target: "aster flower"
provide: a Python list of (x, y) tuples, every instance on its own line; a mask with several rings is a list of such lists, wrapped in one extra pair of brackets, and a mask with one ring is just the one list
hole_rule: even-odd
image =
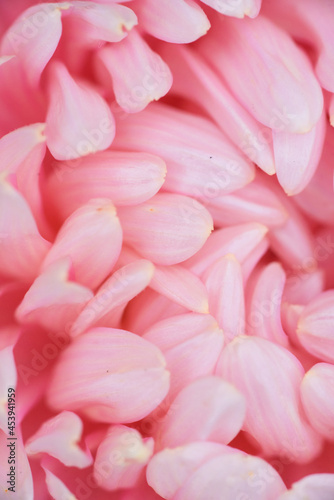
[(332, 500), (334, 496), (334, 387), (333, 164), (334, 130), (333, 30), (334, 4), (325, 0), (137, 0), (75, 0), (37, 3), (33, 0), (2, 1), (0, 8), (0, 499), (39, 500), (303, 500)]

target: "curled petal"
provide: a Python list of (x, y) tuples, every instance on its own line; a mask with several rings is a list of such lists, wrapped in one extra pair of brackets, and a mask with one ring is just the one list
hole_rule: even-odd
[(210, 27), (210, 22), (201, 8), (192, 0), (176, 0), (172, 2), (168, 0), (160, 0), (159, 5), (153, 0), (140, 0), (137, 10), (140, 24), (147, 32), (155, 37), (168, 42), (175, 43), (189, 43), (194, 41), (205, 34)]
[(102, 324), (105, 317), (120, 306), (125, 307), (129, 301), (147, 287), (151, 280), (154, 272), (154, 267), (152, 263), (148, 261), (140, 259), (117, 270), (102, 286), (97, 292), (95, 296), (88, 302), (73, 324), (71, 330), (71, 335), (76, 336), (94, 325), (107, 326)]
[(23, 323), (36, 323), (51, 331), (57, 332), (61, 331), (66, 327), (73, 322), (77, 315), (84, 306), (93, 296), (91, 290), (71, 281), (70, 280), (71, 263), (69, 258), (66, 257), (55, 262), (48, 267), (45, 272), (39, 275), (29, 289), (20, 305), (16, 311), (16, 316), (17, 320)]
[(62, 31), (62, 24), (61, 20), (62, 12), (70, 8), (70, 2), (61, 2), (59, 3), (46, 3), (33, 6), (26, 10), (13, 24), (8, 30), (4, 36), (1, 45), (1, 54), (16, 55), (23, 67), (28, 80), (34, 85), (38, 84), (41, 75), (45, 67), (53, 55), (58, 45)]
[(54, 162), (51, 174), (48, 178), (46, 187), (47, 200), (51, 205), (52, 211), (57, 213), (62, 220), (69, 216), (72, 212), (93, 198), (110, 198), (116, 206), (129, 205), (136, 205), (146, 201), (156, 194), (164, 183), (166, 172), (165, 162), (159, 157), (144, 153), (107, 151), (84, 157), (77, 161), (61, 162)]
[(205, 286), (199, 278), (186, 269), (179, 265), (180, 266), (156, 266), (150, 286), (154, 290), (180, 305), (192, 311), (200, 313), (209, 313), (208, 295)]
[(135, 487), (146, 465), (153, 453), (154, 443), (153, 438), (143, 438), (137, 430), (122, 425), (118, 425), (110, 428), (106, 436), (100, 444), (98, 448), (94, 465), (94, 472), (98, 478), (102, 477), (99, 484), (102, 488), (108, 491), (114, 491), (120, 489), (127, 489)]
[(257, 17), (260, 11), (262, 0), (243, 0), (235, 2), (231, 2), (230, 0), (201, 0), (202, 2), (211, 7), (221, 14), (238, 18), (243, 18), (246, 16), (253, 18)]
[(284, 348), (267, 340), (256, 337), (237, 337), (223, 351), (217, 367), (217, 372), (242, 392), (246, 399), (247, 407), (244, 428), (249, 433), (258, 441), (266, 455), (277, 455), (301, 463), (311, 461), (321, 451), (321, 440), (308, 424), (300, 410), (299, 390), (304, 373), (302, 366), (294, 355)]
[(209, 306), (210, 312), (217, 320), (224, 333), (225, 338), (229, 341), (238, 335), (244, 333), (245, 315), (245, 304), (242, 273), (240, 264), (233, 254), (227, 254), (210, 267), (206, 274), (205, 282), (209, 296)]
[(72, 467), (85, 468), (92, 464), (93, 460), (89, 452), (84, 452), (78, 445), (79, 440), (80, 441), (83, 429), (83, 425), (81, 420), (75, 413), (64, 411), (58, 415), (44, 422), (40, 428), (27, 442), (25, 447), (28, 455), (32, 455), (40, 453), (46, 453), (61, 461), (65, 466)]
[[(172, 448), (196, 441), (212, 441), (227, 444), (236, 436), (241, 429), (244, 420), (246, 408), (246, 402), (241, 393), (230, 384), (217, 377), (212, 376), (197, 379), (179, 392), (172, 404), (158, 431), (160, 448)], [(196, 415), (195, 420), (191, 417)]]
[(0, 237), (1, 241), (0, 250), (0, 274), (23, 281), (29, 282), (33, 280), (38, 272), (43, 259), (50, 247), (50, 243), (41, 237), (38, 231), (34, 218), (26, 201), (20, 193), (4, 180), (0, 181)]
[(49, 81), (49, 105), (46, 120), (46, 127), (47, 145), (54, 157), (58, 160), (72, 160), (99, 151), (107, 149), (111, 144), (115, 134), (114, 119), (108, 105), (96, 91), (75, 81), (61, 62), (54, 62), (52, 66)]
[(43, 465), (41, 465), (44, 471), (46, 476), (45, 480), (48, 491), (52, 498), (56, 500), (76, 500), (73, 494), (57, 476), (56, 476)]
[(165, 360), (157, 347), (138, 336), (127, 331), (108, 328), (95, 328), (77, 338), (62, 354), (56, 365), (53, 377), (48, 387), (48, 399), (50, 406), (58, 410), (79, 410), (94, 420), (112, 423), (125, 423), (137, 421), (151, 412), (165, 397), (169, 388), (169, 374), (165, 368)]
[(293, 484), (291, 489), (279, 496), (277, 500), (304, 500), (305, 497), (309, 500), (331, 500), (334, 495), (334, 474), (329, 474), (311, 474), (294, 483)]
[(131, 245), (144, 257), (157, 264), (170, 265), (181, 262), (193, 255), (202, 247), (213, 229), (212, 220), (208, 211), (199, 203), (193, 199), (181, 195), (165, 193), (159, 193), (146, 203), (133, 207), (120, 207), (118, 213), (124, 233), (124, 241)]
[(162, 97), (169, 91), (172, 84), (172, 75), (167, 65), (157, 53), (152, 50), (137, 31), (133, 30), (122, 43), (113, 44), (101, 49), (98, 53), (98, 59), (103, 65), (112, 79), (114, 91), (117, 103), (128, 113), (135, 113), (141, 111), (152, 101), (158, 100)]
[[(75, 211), (64, 223), (43, 263), (43, 269), (63, 257), (69, 256), (72, 261), (75, 281), (92, 289), (99, 285), (109, 274), (118, 258), (122, 243), (122, 229), (114, 205), (107, 199), (94, 199)], [(99, 257), (97, 260), (95, 253), (97, 247), (99, 251)]]

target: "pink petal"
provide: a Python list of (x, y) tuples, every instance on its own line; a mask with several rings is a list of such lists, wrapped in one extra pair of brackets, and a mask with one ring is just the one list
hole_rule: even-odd
[(193, 199), (181, 195), (165, 193), (159, 193), (146, 203), (133, 207), (120, 207), (118, 213), (124, 233), (124, 241), (132, 246), (144, 257), (157, 264), (168, 265), (176, 264), (185, 260), (195, 254), (204, 244), (213, 229), (211, 216), (207, 210), (199, 203)]
[(217, 36), (216, 41), (206, 38), (202, 49), (210, 61), (226, 80), (232, 91), (249, 112), (259, 121), (272, 129), (292, 133), (305, 133), (310, 131), (318, 121), (321, 115), (323, 107), (323, 98), (320, 86), (317, 81), (310, 62), (305, 54), (295, 43), (290, 36), (268, 19), (260, 15), (254, 20), (245, 19), (241, 22), (231, 18), (220, 18), (220, 25), (221, 39)]
[(0, 273), (6, 276), (14, 278), (21, 281), (30, 282), (34, 279), (40, 267), (42, 261), (50, 246), (50, 243), (42, 238), (38, 231), (34, 218), (25, 199), (6, 181), (2, 180), (0, 183), (0, 236), (1, 240), (0, 251)]
[[(303, 268), (299, 271), (297, 268), (296, 272), (289, 272), (284, 290), (283, 300), (293, 304), (303, 304), (305, 305), (315, 298), (325, 290), (325, 272), (321, 269), (317, 269), (313, 271), (305, 269), (303, 273)], [(319, 243), (325, 243), (320, 240)]]
[(46, 476), (46, 485), (49, 493), (53, 499), (58, 500), (75, 500), (73, 493), (69, 490), (61, 480), (50, 471), (46, 467), (42, 465), (44, 471)]
[(19, 322), (31, 324), (38, 324), (49, 330), (56, 332), (62, 331), (66, 327), (71, 324), (85, 304), (93, 297), (92, 291), (70, 280), (71, 263), (69, 258), (62, 258), (52, 264), (41, 274), (36, 279), (26, 294), (16, 312), (16, 317)]
[(78, 161), (54, 163), (52, 173), (48, 178), (46, 189), (47, 197), (52, 206), (52, 210), (56, 212), (62, 220), (69, 216), (72, 212), (93, 198), (110, 198), (116, 206), (129, 205), (136, 205), (146, 201), (156, 194), (163, 184), (166, 173), (166, 165), (159, 157), (144, 153), (106, 151), (83, 157)]
[[(0, 449), (3, 451), (0, 455), (0, 468), (1, 490), (1, 494), (3, 498), (16, 498), (20, 498), (28, 500), (33, 500), (34, 496), (34, 489), (33, 480), (29, 463), (23, 444), (22, 439), (19, 435), (16, 435), (17, 439), (14, 444), (15, 450), (15, 477), (14, 484), (7, 483), (9, 470), (8, 457), (10, 450), (10, 448), (6, 446), (13, 441), (8, 441), (7, 436), (4, 432), (0, 430)], [(14, 495), (7, 490), (9, 486), (14, 487), (15, 494)], [(19, 491), (19, 497), (17, 494)]]
[(205, 286), (199, 278), (183, 267), (173, 265), (175, 266), (156, 266), (155, 269), (152, 281), (150, 283), (150, 287), (157, 292), (165, 296), (171, 300), (192, 311), (200, 313), (209, 313), (208, 295)]
[(155, 454), (148, 464), (147, 473), (147, 481), (162, 498), (167, 499), (172, 499), (178, 490), (195, 471), (205, 463), (218, 456), (225, 454), (230, 455), (234, 453), (239, 453), (239, 451), (221, 444), (210, 442), (194, 442), (172, 449), (167, 448)]
[(83, 468), (87, 467), (93, 463), (90, 453), (84, 451), (78, 446), (83, 430), (83, 424), (81, 420), (75, 413), (65, 411), (44, 422), (37, 432), (27, 441), (25, 448), (29, 456), (40, 453), (46, 453), (61, 461), (65, 465), (69, 467), (74, 467)]
[(14, 356), (13, 353), (13, 345), (8, 346), (0, 350), (0, 430), (4, 432), (8, 432), (8, 416), (9, 416), (7, 404), (8, 398), (8, 388), (16, 389), (17, 378), (17, 374)]
[(174, 397), (183, 388), (193, 381), (200, 377), (213, 374), (217, 361), (223, 347), (224, 341), (223, 333), (219, 328), (216, 321), (212, 316), (193, 313), (188, 313), (170, 317), (155, 323), (144, 333), (143, 338), (155, 344), (163, 353), (167, 363), (167, 367), (171, 375), (169, 397)]
[(46, 128), (47, 144), (53, 156), (59, 160), (69, 160), (107, 149), (111, 144), (115, 134), (114, 119), (108, 105), (96, 91), (75, 81), (71, 76), (65, 66), (59, 62), (54, 62), (51, 68), (49, 80), (49, 105), (46, 120)]
[(242, 270), (244, 282), (246, 284), (250, 276), (256, 266), (265, 255), (269, 248), (269, 243), (267, 239), (264, 239), (247, 255), (242, 263)]
[(165, 361), (159, 349), (140, 337), (124, 330), (116, 330), (108, 328), (96, 328), (78, 337), (62, 354), (56, 365), (53, 377), (48, 387), (48, 402), (55, 410), (79, 410), (94, 420), (112, 423), (124, 423), (137, 421), (151, 412), (165, 397), (169, 388), (169, 374), (165, 369)]
[(74, 336), (78, 335), (89, 328), (97, 324), (101, 326), (110, 326), (106, 323), (102, 324), (105, 317), (113, 311), (121, 306), (126, 306), (128, 302), (148, 286), (152, 278), (154, 271), (154, 267), (151, 262), (144, 260), (138, 260), (117, 270), (102, 286), (97, 292), (95, 296), (89, 301), (74, 322), (71, 328), (71, 335)]
[(117, 134), (114, 144), (117, 148), (124, 150), (143, 151), (158, 155), (167, 162), (167, 175), (164, 188), (169, 191), (205, 199), (234, 191), (248, 184), (254, 177), (254, 167), (226, 137), (208, 119), (158, 103), (153, 104), (142, 113), (133, 115), (125, 120), (120, 119), (117, 125)]
[(220, 258), (229, 253), (234, 254), (237, 260), (242, 263), (261, 242), (269, 229), (261, 224), (255, 223), (249, 223), (235, 226), (214, 231), (200, 251), (186, 262), (185, 266), (193, 271), (195, 274), (200, 275), (204, 272), (215, 262)]
[(320, 474), (311, 474), (292, 484), (292, 489), (279, 496), (277, 500), (303, 500), (307, 497), (307, 500), (332, 500), (334, 493), (334, 474), (327, 474), (324, 473)]
[(71, 5), (67, 2), (60, 3), (47, 3), (40, 5), (35, 5), (26, 10), (12, 25), (3, 37), (0, 50), (2, 55), (16, 55), (21, 64), (30, 83), (34, 85), (38, 84), (41, 75), (45, 67), (53, 55), (58, 45), (62, 31), (62, 23), (61, 21), (62, 11), (66, 11)]
[[(196, 470), (178, 491), (172, 500), (201, 500), (214, 499), (235, 500), (243, 497), (249, 500), (277, 500), (277, 496), (286, 490), (284, 483), (275, 469), (269, 464), (260, 458), (253, 456), (240, 453), (227, 454), (211, 459)], [(268, 477), (271, 479), (263, 481), (263, 477)], [(258, 486), (261, 480), (261, 487)]]
[(118, 425), (110, 428), (105, 438), (100, 444), (98, 448), (94, 465), (94, 471), (98, 477), (102, 474), (102, 481), (99, 482), (100, 487), (108, 491), (113, 491), (135, 487), (146, 465), (153, 453), (154, 443), (153, 438), (143, 438), (137, 430), (122, 425)]
[(288, 195), (294, 195), (300, 193), (307, 185), (315, 173), (321, 156), (325, 138), (326, 126), (326, 115), (323, 113), (318, 122), (308, 133), (302, 134), (293, 134), (283, 131), (273, 131), (273, 140), (277, 177), (280, 184)]
[(327, 439), (334, 440), (334, 366), (327, 363), (320, 363), (315, 365), (305, 374), (301, 387), (301, 397), (304, 408), (309, 421), (314, 429)]
[(329, 113), (329, 118), (331, 126), (334, 127), (334, 96), (333, 93), (330, 100)]
[(300, 411), (299, 389), (304, 374), (304, 370), (298, 360), (286, 349), (265, 339), (254, 337), (238, 337), (224, 348), (218, 364), (217, 372), (242, 392), (247, 402), (246, 418), (244, 425), (244, 430), (250, 433), (258, 442), (266, 455), (277, 455), (282, 458), (302, 463), (310, 461), (318, 455), (321, 449), (321, 442), (318, 435), (311, 428), (304, 419)]
[(288, 339), (282, 327), (281, 318), (281, 306), (283, 291), (286, 280), (286, 275), (281, 265), (276, 262), (272, 262), (262, 269), (256, 277), (253, 283), (252, 290), (247, 290), (248, 307), (246, 332), (250, 335), (261, 337), (284, 346), (288, 346)]
[(260, 11), (262, 0), (243, 0), (235, 2), (231, 2), (230, 0), (219, 0), (217, 3), (217, 0), (200, 0), (211, 7), (221, 14), (238, 18), (243, 18), (246, 16), (253, 18), (257, 17)]
[(172, 448), (196, 441), (214, 441), (223, 444), (228, 444), (240, 431), (244, 420), (246, 408), (245, 400), (241, 393), (230, 384), (217, 377), (212, 376), (197, 379), (180, 391), (174, 400), (170, 409), (158, 430), (160, 448)]
[[(64, 223), (43, 263), (43, 269), (63, 257), (69, 256), (72, 261), (75, 279), (79, 283), (92, 289), (98, 286), (109, 274), (118, 258), (122, 243), (122, 229), (114, 205), (107, 199), (94, 199), (77, 209)], [(99, 248), (99, 258), (96, 260), (96, 248)]]
[(205, 34), (210, 29), (210, 22), (201, 8), (192, 0), (175, 0), (171, 2), (167, 0), (160, 0), (159, 5), (153, 0), (141, 0), (136, 6), (140, 25), (151, 35), (165, 41), (175, 43), (189, 43), (194, 41)]
[(78, 38), (86, 38), (92, 40), (102, 40), (108, 42), (118, 42), (127, 36), (127, 31), (130, 31), (137, 23), (137, 18), (134, 12), (127, 7), (117, 4), (103, 5), (99, 3), (84, 1), (71, 2), (71, 9), (70, 13), (74, 19), (73, 27), (74, 35)]
[(157, 53), (153, 51), (136, 30), (133, 30), (122, 43), (109, 45), (98, 52), (98, 59), (112, 79), (113, 87), (117, 103), (128, 113), (135, 113), (141, 111), (152, 101), (158, 100), (162, 97), (169, 91), (172, 84), (172, 75), (168, 67)]
[(328, 290), (320, 295), (308, 304), (304, 308), (298, 323), (297, 334), (299, 340), (304, 348), (310, 353), (324, 361), (334, 363), (334, 343), (333, 326), (334, 304), (334, 290)]
[(210, 267), (205, 276), (205, 282), (209, 296), (209, 305), (210, 313), (216, 318), (219, 325), (222, 329), (226, 340), (230, 341), (236, 336), (244, 332), (245, 316), (245, 310), (243, 282), (241, 268), (239, 263), (233, 254), (228, 254), (218, 260)]

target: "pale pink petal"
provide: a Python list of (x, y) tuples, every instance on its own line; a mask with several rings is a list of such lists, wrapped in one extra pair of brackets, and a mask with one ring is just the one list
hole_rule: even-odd
[(150, 34), (157, 38), (168, 42), (177, 43), (189, 43), (194, 41), (205, 34), (210, 29), (210, 23), (203, 10), (192, 0), (175, 0), (172, 2), (168, 0), (160, 0), (158, 4), (155, 0), (140, 0), (136, 6), (140, 25)]
[(286, 280), (286, 275), (284, 270), (280, 264), (276, 262), (272, 262), (266, 266), (257, 274), (251, 287), (246, 293), (247, 301), (247, 315), (246, 330), (247, 334), (261, 337), (284, 346), (288, 346), (288, 339), (282, 327), (281, 316), (281, 305), (283, 292)]
[(45, 188), (47, 195), (47, 200), (51, 205), (52, 211), (57, 213), (62, 220), (69, 216), (72, 212), (93, 198), (110, 198), (115, 205), (137, 205), (149, 199), (157, 193), (164, 182), (166, 171), (166, 166), (163, 160), (156, 156), (144, 153), (106, 151), (84, 157), (77, 161), (61, 162), (54, 162), (52, 172), (48, 179)]
[(93, 463), (93, 459), (88, 451), (84, 452), (78, 445), (83, 431), (83, 424), (81, 420), (75, 413), (65, 411), (52, 418), (44, 422), (37, 432), (31, 437), (27, 441), (25, 448), (29, 456), (41, 453), (46, 453), (61, 461), (65, 465), (69, 467), (74, 467), (83, 468), (87, 467)]
[[(18, 433), (14, 435), (18, 438), (15, 440), (7, 440), (8, 436), (4, 432), (0, 430), (0, 448), (2, 451), (0, 455), (0, 492), (1, 496), (4, 500), (11, 497), (20, 500), (34, 500), (34, 488), (32, 475), (29, 463), (23, 444), (22, 439)], [(10, 465), (8, 462), (8, 458), (11, 448), (15, 453), (15, 475), (12, 481), (8, 476), (10, 469)], [(13, 488), (14, 490), (8, 491), (9, 488)]]
[(157, 53), (153, 51), (137, 31), (134, 30), (120, 43), (109, 45), (98, 52), (98, 60), (103, 66), (112, 80), (113, 88), (117, 102), (127, 113), (135, 113), (141, 111), (152, 101), (158, 100), (162, 97), (169, 91), (172, 84), (172, 75), (167, 65)]
[(210, 442), (194, 442), (172, 449), (165, 449), (155, 454), (148, 464), (147, 473), (147, 481), (162, 498), (167, 499), (172, 499), (177, 491), (198, 468), (215, 457), (225, 454), (229, 455), (242, 452), (221, 444)]
[(108, 42), (118, 42), (127, 36), (127, 31), (130, 31), (137, 23), (137, 18), (134, 12), (127, 7), (116, 4), (103, 5), (100, 3), (84, 1), (75, 1), (71, 3), (70, 15), (74, 18), (73, 29), (75, 37), (93, 40), (102, 40)]
[[(17, 374), (14, 356), (13, 353), (13, 345), (8, 346), (0, 350), (0, 430), (7, 432), (8, 430), (8, 417), (15, 415), (15, 408), (13, 414), (9, 414), (9, 410), (7, 405), (8, 401), (8, 397), (10, 394), (8, 390), (10, 388), (15, 390), (17, 381)], [(3, 336), (3, 332), (1, 332), (1, 336)]]
[(108, 491), (114, 491), (120, 489), (126, 489), (135, 487), (145, 467), (153, 453), (154, 443), (153, 438), (143, 438), (137, 430), (121, 425), (110, 427), (106, 436), (100, 444), (98, 448), (94, 465), (94, 472), (98, 477), (103, 476), (99, 484), (104, 489)]
[(242, 18), (246, 16), (253, 18), (257, 17), (260, 11), (262, 0), (243, 0), (239, 1), (223, 0), (201, 0), (202, 2), (211, 7), (220, 13), (225, 15), (234, 17), (238, 18)]
[(54, 53), (58, 45), (62, 31), (62, 23), (61, 21), (62, 11), (66, 11), (70, 6), (70, 2), (61, 2), (59, 3), (47, 3), (40, 5), (36, 5), (28, 9), (16, 20), (3, 37), (0, 50), (2, 55), (16, 55), (24, 69), (25, 74), (30, 82), (34, 85), (38, 83), (42, 72)]
[(165, 397), (169, 388), (169, 374), (165, 368), (165, 361), (159, 349), (152, 344), (138, 336), (126, 331), (107, 328), (95, 328), (77, 338), (62, 354), (56, 365), (53, 377), (48, 387), (48, 399), (50, 406), (58, 410), (66, 409), (75, 411), (79, 410), (95, 420), (104, 422), (117, 423), (124, 423), (137, 421), (151, 412)]
[(211, 216), (204, 206), (193, 199), (181, 195), (165, 193), (159, 193), (145, 203), (134, 207), (120, 207), (118, 213), (124, 233), (124, 241), (135, 248), (142, 256), (157, 264), (168, 265), (180, 263), (193, 255), (202, 247), (209, 236), (213, 228)]
[(251, 434), (258, 442), (266, 455), (277, 455), (282, 458), (302, 463), (309, 462), (321, 452), (321, 440), (305, 420), (300, 410), (299, 390), (304, 373), (303, 368), (296, 357), (283, 347), (261, 338), (255, 337), (238, 337), (224, 348), (216, 372), (238, 388), (245, 397), (247, 404), (246, 416), (243, 429)]
[(0, 66), (4, 64), (9, 61), (15, 57), (14, 55), (9, 55), (11, 56), (2, 55), (4, 56), (0, 56)]
[(320, 363), (315, 365), (306, 373), (301, 386), (301, 397), (304, 409), (311, 424), (314, 429), (327, 439), (334, 440), (334, 366), (327, 363)]
[(175, 266), (156, 266), (155, 269), (152, 281), (150, 283), (150, 287), (157, 292), (165, 296), (171, 300), (192, 311), (200, 313), (209, 313), (208, 295), (205, 287), (202, 281), (195, 275), (186, 269), (179, 265)]
[[(288, 272), (286, 284), (284, 289), (283, 300), (293, 304), (301, 304), (305, 305), (322, 293), (325, 288), (325, 274), (323, 269), (310, 270), (306, 268), (305, 270), (301, 269), (301, 270), (296, 269), (296, 272)], [(318, 240), (318, 243), (325, 243), (321, 240)], [(326, 251), (323, 247), (322, 251)]]
[(46, 129), (47, 145), (54, 157), (58, 160), (72, 160), (99, 151), (107, 149), (111, 144), (115, 134), (115, 128), (114, 119), (109, 107), (103, 98), (94, 90), (74, 80), (64, 65), (59, 62), (53, 62), (49, 77), (49, 103), (46, 121)]
[(36, 279), (26, 294), (16, 312), (16, 317), (19, 322), (31, 324), (37, 323), (47, 329), (55, 332), (61, 331), (66, 327), (71, 324), (87, 302), (93, 297), (92, 291), (70, 280), (71, 268), (71, 262), (68, 257), (60, 259), (52, 264), (41, 274)]
[(322, 360), (332, 363), (334, 362), (334, 339), (333, 328), (334, 306), (334, 290), (329, 290), (321, 294), (308, 304), (304, 308), (298, 323), (297, 334), (299, 340), (304, 348), (309, 352)]
[(247, 255), (241, 265), (242, 269), (244, 284), (246, 284), (251, 274), (256, 266), (265, 255), (269, 248), (269, 243), (267, 238), (265, 238)]
[[(248, 500), (277, 500), (278, 495), (284, 492), (286, 488), (281, 478), (276, 470), (268, 463), (260, 458), (253, 456), (240, 453), (227, 454), (211, 459), (197, 469), (177, 492), (172, 500), (205, 500), (209, 499), (216, 500), (222, 499), (227, 500), (233, 500), (245, 498)], [(268, 480), (263, 480), (263, 478), (271, 478)]]
[(188, 313), (170, 317), (155, 323), (144, 333), (143, 337), (157, 346), (163, 353), (167, 363), (167, 368), (171, 374), (169, 397), (174, 397), (183, 388), (193, 381), (200, 377), (213, 374), (218, 359), (224, 344), (224, 338), (222, 330), (220, 330), (216, 321), (212, 316), (193, 313)]
[(287, 301), (282, 303), (281, 313), (282, 325), (285, 331), (289, 338), (290, 342), (294, 345), (300, 346), (301, 345), (297, 335), (297, 327), (299, 319), (304, 308), (304, 305), (293, 304), (289, 304)]
[(184, 265), (198, 275), (202, 275), (208, 268), (220, 258), (230, 253), (234, 254), (236, 258), (241, 264), (261, 242), (268, 231), (267, 227), (261, 224), (255, 223), (249, 223), (235, 226), (214, 231), (200, 251), (199, 251), (191, 258), (186, 261)]
[(151, 262), (144, 260), (138, 260), (117, 270), (102, 286), (97, 292), (95, 296), (89, 301), (74, 322), (71, 328), (71, 335), (74, 336), (78, 335), (89, 328), (97, 324), (101, 326), (110, 326), (107, 324), (102, 324), (104, 317), (121, 306), (125, 307), (127, 303), (148, 286), (152, 278), (154, 271), (154, 267)]
[(0, 156), (1, 162), (0, 171), (8, 173), (17, 173), (22, 164), (27, 164), (27, 166), (35, 162), (42, 161), (44, 154), (42, 156), (42, 151), (45, 151), (45, 141), (46, 139), (44, 135), (45, 124), (41, 123), (38, 123), (17, 129), (1, 137), (0, 142)]
[(160, 156), (167, 163), (167, 173), (164, 189), (173, 192), (207, 199), (211, 197), (232, 192), (244, 186), (254, 179), (254, 166), (244, 156), (224, 135), (213, 123), (207, 119), (160, 103), (152, 103), (148, 109), (141, 113), (132, 115), (125, 120), (120, 119), (117, 124), (117, 133), (114, 143), (115, 147), (122, 150), (144, 151)]
[(334, 474), (318, 473), (320, 474), (312, 474), (305, 477), (294, 483), (293, 484), (291, 490), (290, 489), (285, 493), (279, 496), (277, 500), (303, 500), (307, 498), (307, 500), (332, 500), (334, 496)]
[(42, 467), (45, 473), (46, 477), (45, 482), (46, 480), (46, 485), (49, 493), (54, 500), (78, 500), (73, 494), (57, 476), (56, 476), (44, 466), (42, 464)]
[(321, 115), (323, 107), (323, 98), (320, 86), (313, 72), (311, 64), (306, 55), (295, 43), (290, 36), (268, 19), (260, 15), (254, 20), (245, 19), (241, 22), (231, 18), (221, 17), (219, 28), (221, 35), (216, 32), (216, 39), (206, 37), (202, 49), (205, 55), (226, 80), (232, 91), (249, 112), (253, 114), (256, 119), (265, 125), (275, 130), (293, 133), (305, 133), (310, 131), (318, 121)]
[[(122, 229), (113, 204), (108, 199), (94, 199), (77, 209), (64, 223), (43, 263), (43, 270), (52, 263), (63, 257), (69, 256), (72, 261), (75, 281), (92, 289), (98, 286), (109, 274), (118, 258), (122, 243)], [(96, 251), (98, 247), (98, 258), (96, 258)]]
[(43, 259), (50, 247), (50, 243), (41, 237), (38, 231), (34, 218), (26, 201), (21, 194), (3, 179), (0, 183), (0, 237), (1, 241), (0, 250), (0, 274), (23, 281), (30, 282), (36, 277)]
[(231, 341), (237, 335), (244, 333), (245, 315), (245, 304), (242, 273), (240, 264), (233, 254), (230, 253), (216, 261), (208, 270), (205, 274), (205, 282), (209, 296), (209, 308), (210, 312), (217, 320), (220, 327), (224, 331), (224, 336), (227, 341)]
[(326, 117), (324, 112), (318, 122), (308, 133), (302, 134), (293, 134), (288, 132), (273, 130), (273, 140), (276, 170), (278, 181), (289, 196), (298, 194), (306, 187), (315, 173), (321, 156), (325, 138), (326, 128)]
[(217, 377), (212, 376), (197, 379), (179, 392), (172, 404), (158, 431), (159, 447), (164, 448), (172, 448), (196, 441), (212, 441), (227, 445), (240, 431), (245, 417), (246, 403), (241, 393), (230, 384)]

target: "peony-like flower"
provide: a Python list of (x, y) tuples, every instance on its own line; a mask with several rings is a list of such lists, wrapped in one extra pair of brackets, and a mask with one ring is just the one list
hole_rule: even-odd
[(33, 0), (0, 0), (0, 500), (334, 500), (334, 196), (333, 189), (334, 123), (334, 2), (328, 0), (78, 0), (43, 2)]

